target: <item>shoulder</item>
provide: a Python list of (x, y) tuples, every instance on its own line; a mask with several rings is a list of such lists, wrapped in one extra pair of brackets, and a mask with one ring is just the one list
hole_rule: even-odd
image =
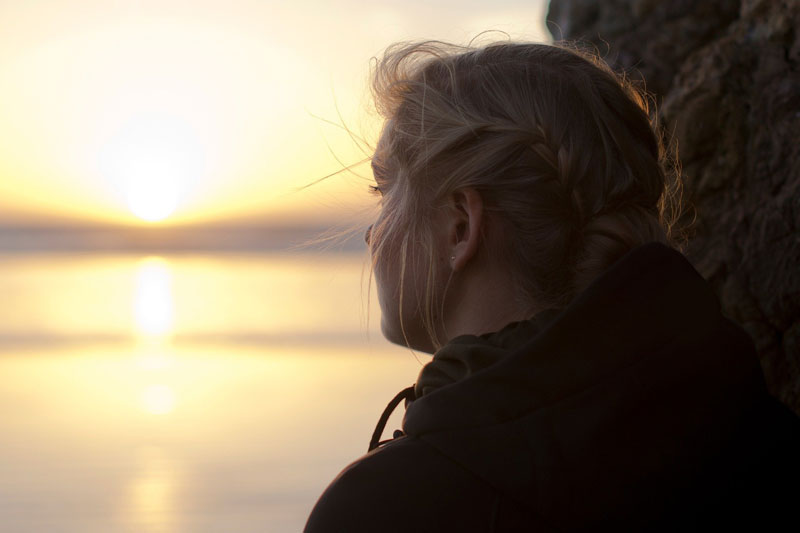
[(305, 529), (306, 533), (377, 531), (389, 532), (396, 531), (485, 531), (489, 529), (493, 511), (498, 501), (497, 493), (468, 472), (418, 438), (403, 437), (367, 454), (350, 465), (337, 476), (321, 496), (311, 514)]

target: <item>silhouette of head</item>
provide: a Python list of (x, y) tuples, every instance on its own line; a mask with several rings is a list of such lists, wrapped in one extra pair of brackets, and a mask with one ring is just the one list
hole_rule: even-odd
[(680, 204), (679, 174), (669, 171), (662, 142), (648, 115), (647, 100), (631, 84), (594, 56), (559, 45), (504, 42), (476, 48), (460, 47), (437, 41), (391, 46), (373, 67), (372, 85), (376, 108), (386, 121), (372, 163), (381, 197), (381, 212), (368, 236), (384, 314), (383, 329), (389, 340), (430, 351), (441, 345), (442, 308), (451, 274), (436, 234), (436, 216), (445, 200), (461, 190), (477, 191), (483, 204), (480, 253), (503, 265), (516, 286), (516, 304), (534, 311), (565, 306), (627, 251), (652, 240), (675, 245), (672, 227)]

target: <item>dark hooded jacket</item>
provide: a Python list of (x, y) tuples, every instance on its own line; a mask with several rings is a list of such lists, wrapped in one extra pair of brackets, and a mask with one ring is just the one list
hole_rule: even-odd
[(800, 512), (800, 419), (768, 394), (752, 342), (742, 329), (724, 317), (711, 288), (680, 253), (654, 242), (629, 252), (562, 311), (544, 311), (529, 321), (515, 323), (492, 335), (457, 337), (440, 350), (422, 371), (405, 414), (402, 433), (348, 466), (322, 494), (307, 522), (306, 533), (337, 532), (669, 531), (738, 529), (775, 530)]

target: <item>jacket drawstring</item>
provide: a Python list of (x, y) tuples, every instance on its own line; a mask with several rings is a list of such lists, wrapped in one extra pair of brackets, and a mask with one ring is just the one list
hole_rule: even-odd
[[(410, 386), (399, 392), (389, 403), (383, 412), (377, 424), (370, 441), (368, 451), (370, 451), (389, 441), (380, 441), (381, 436), (387, 423), (389, 418), (401, 400), (405, 399), (407, 403), (416, 399), (414, 386)], [(395, 439), (399, 435), (395, 432)]]

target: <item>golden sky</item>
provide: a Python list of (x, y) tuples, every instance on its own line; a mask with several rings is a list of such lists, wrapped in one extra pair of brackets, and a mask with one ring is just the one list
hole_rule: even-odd
[[(155, 219), (178, 223), (252, 219), (293, 221), (333, 219), (352, 213), (372, 201), (366, 193), (366, 182), (346, 173), (299, 192), (299, 187), (366, 157), (345, 131), (326, 122), (343, 122), (372, 141), (379, 125), (369, 111), (367, 83), (370, 59), (394, 41), (434, 38), (464, 43), (483, 30), (496, 29), (523, 40), (545, 40), (544, 15), (547, 0), (449, 1), (322, 1), (273, 2), (249, 0), (136, 1), (108, 0), (0, 0), (0, 222), (66, 219), (126, 223)], [(368, 165), (359, 172), (368, 177)]]

